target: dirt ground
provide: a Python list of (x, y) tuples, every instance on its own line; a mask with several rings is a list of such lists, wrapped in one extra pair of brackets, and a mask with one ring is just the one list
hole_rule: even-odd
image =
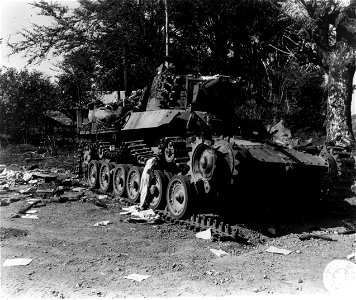
[[(243, 244), (231, 241), (197, 239), (195, 232), (179, 225), (167, 224), (144, 224), (127, 222), (127, 216), (121, 215), (122, 206), (114, 197), (106, 201), (107, 207), (101, 207), (85, 200), (58, 202), (43, 200), (41, 206), (36, 208), (38, 219), (11, 218), (25, 203), (25, 199), (0, 207), (1, 219), (1, 285), (2, 299), (31, 298), (77, 298), (196, 297), (293, 295), (305, 296), (312, 294), (324, 297), (329, 295), (323, 283), (323, 272), (328, 263), (336, 259), (346, 259), (346, 256), (356, 251), (356, 234), (340, 234), (346, 229), (344, 221), (356, 222), (356, 198), (349, 198), (339, 205), (328, 205), (322, 209), (322, 213), (293, 218), (282, 225), (281, 236), (267, 236), (260, 230), (258, 239), (251, 239), (250, 244)], [(3, 266), (5, 259), (28, 258), (33, 259), (28, 266)], [(335, 240), (311, 239), (302, 241), (299, 237), (304, 233), (313, 234), (322, 234)], [(265, 252), (269, 245), (293, 251), (287, 255)], [(124, 278), (131, 274), (151, 275), (141, 282)], [(209, 248), (225, 250), (229, 255), (218, 258)], [(108, 225), (100, 227), (93, 226), (96, 222), (110, 220)]]

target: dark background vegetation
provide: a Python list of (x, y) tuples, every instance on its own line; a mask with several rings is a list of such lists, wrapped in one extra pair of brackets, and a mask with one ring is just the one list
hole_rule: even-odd
[[(327, 52), (332, 36), (325, 36), (325, 28), (331, 17), (339, 16), (336, 28), (347, 29), (352, 19), (346, 10), (333, 1), (320, 1), (309, 8), (313, 9), (312, 22), (303, 22), (303, 11), (292, 3), (297, 1), (253, 0), (168, 0), (170, 56), (176, 59), (181, 72), (206, 75), (212, 74), (228, 74), (238, 82), (238, 89), (234, 98), (236, 116), (261, 119), (268, 124), (284, 119), (293, 133), (304, 132), (316, 132), (319, 137), (325, 130), (327, 87), (325, 80), (328, 69), (323, 54)], [(35, 26), (22, 32), (23, 41), (11, 44), (14, 53), (25, 52), (31, 63), (44, 59), (47, 55), (64, 54), (64, 61), (58, 66), (63, 70), (53, 83), (44, 75), (37, 72), (20, 71), (12, 69), (2, 69), (0, 75), (0, 134), (10, 136), (18, 142), (26, 143), (29, 135), (41, 129), (44, 111), (48, 109), (58, 110), (70, 115), (72, 110), (91, 101), (98, 91), (136, 90), (147, 85), (165, 56), (164, 1), (152, 0), (102, 0), (98, 1), (80, 0), (80, 7), (72, 11), (58, 4), (50, 4), (44, 1), (34, 2), (34, 6), (41, 9), (41, 14), (53, 18), (53, 26)]]

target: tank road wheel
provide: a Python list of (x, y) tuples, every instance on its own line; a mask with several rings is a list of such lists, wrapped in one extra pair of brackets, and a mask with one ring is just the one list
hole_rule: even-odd
[(115, 195), (121, 197), (125, 196), (126, 192), (126, 187), (125, 189), (126, 184), (126, 180), (129, 169), (126, 165), (120, 164), (118, 164), (114, 170), (113, 175), (113, 190)]
[(160, 209), (165, 207), (166, 203), (165, 199), (166, 195), (166, 192), (167, 182), (166, 178), (162, 172), (158, 170), (154, 170), (154, 178), (152, 184), (150, 188), (150, 193), (152, 193), (154, 197), (150, 204), (150, 208), (153, 209)]
[(93, 160), (89, 162), (87, 177), (88, 186), (90, 189), (94, 189), (98, 187), (99, 185), (99, 174), (100, 164), (98, 161), (94, 160)]
[(136, 166), (132, 166), (129, 170), (127, 176), (126, 187), (128, 199), (129, 203), (133, 203), (137, 202), (140, 196), (140, 191), (139, 193), (141, 177), (142, 172), (142, 168)]
[(109, 192), (112, 186), (112, 180), (111, 171), (113, 167), (111, 163), (107, 161), (102, 161), (101, 164), (99, 172), (99, 184), (101, 191), (105, 192)]
[(171, 216), (177, 219), (180, 219), (188, 215), (191, 205), (192, 199), (192, 190), (191, 185), (187, 178), (182, 175), (174, 175), (170, 180), (168, 184), (167, 191), (167, 195), (166, 197), (168, 210)]

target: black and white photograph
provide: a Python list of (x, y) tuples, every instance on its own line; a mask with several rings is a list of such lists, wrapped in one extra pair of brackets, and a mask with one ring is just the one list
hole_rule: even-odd
[(356, 0), (1, 0), (0, 6), (0, 299), (153, 299), (319, 298), (354, 297), (356, 288)]

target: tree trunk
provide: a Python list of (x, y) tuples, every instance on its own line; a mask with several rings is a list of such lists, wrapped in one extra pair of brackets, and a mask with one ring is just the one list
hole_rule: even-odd
[(340, 48), (330, 53), (329, 70), (328, 95), (327, 104), (326, 140), (326, 141), (339, 146), (353, 146), (355, 142), (355, 138), (352, 130), (351, 117), (351, 107), (353, 87), (353, 78), (355, 71), (355, 58), (352, 52), (344, 48)]

